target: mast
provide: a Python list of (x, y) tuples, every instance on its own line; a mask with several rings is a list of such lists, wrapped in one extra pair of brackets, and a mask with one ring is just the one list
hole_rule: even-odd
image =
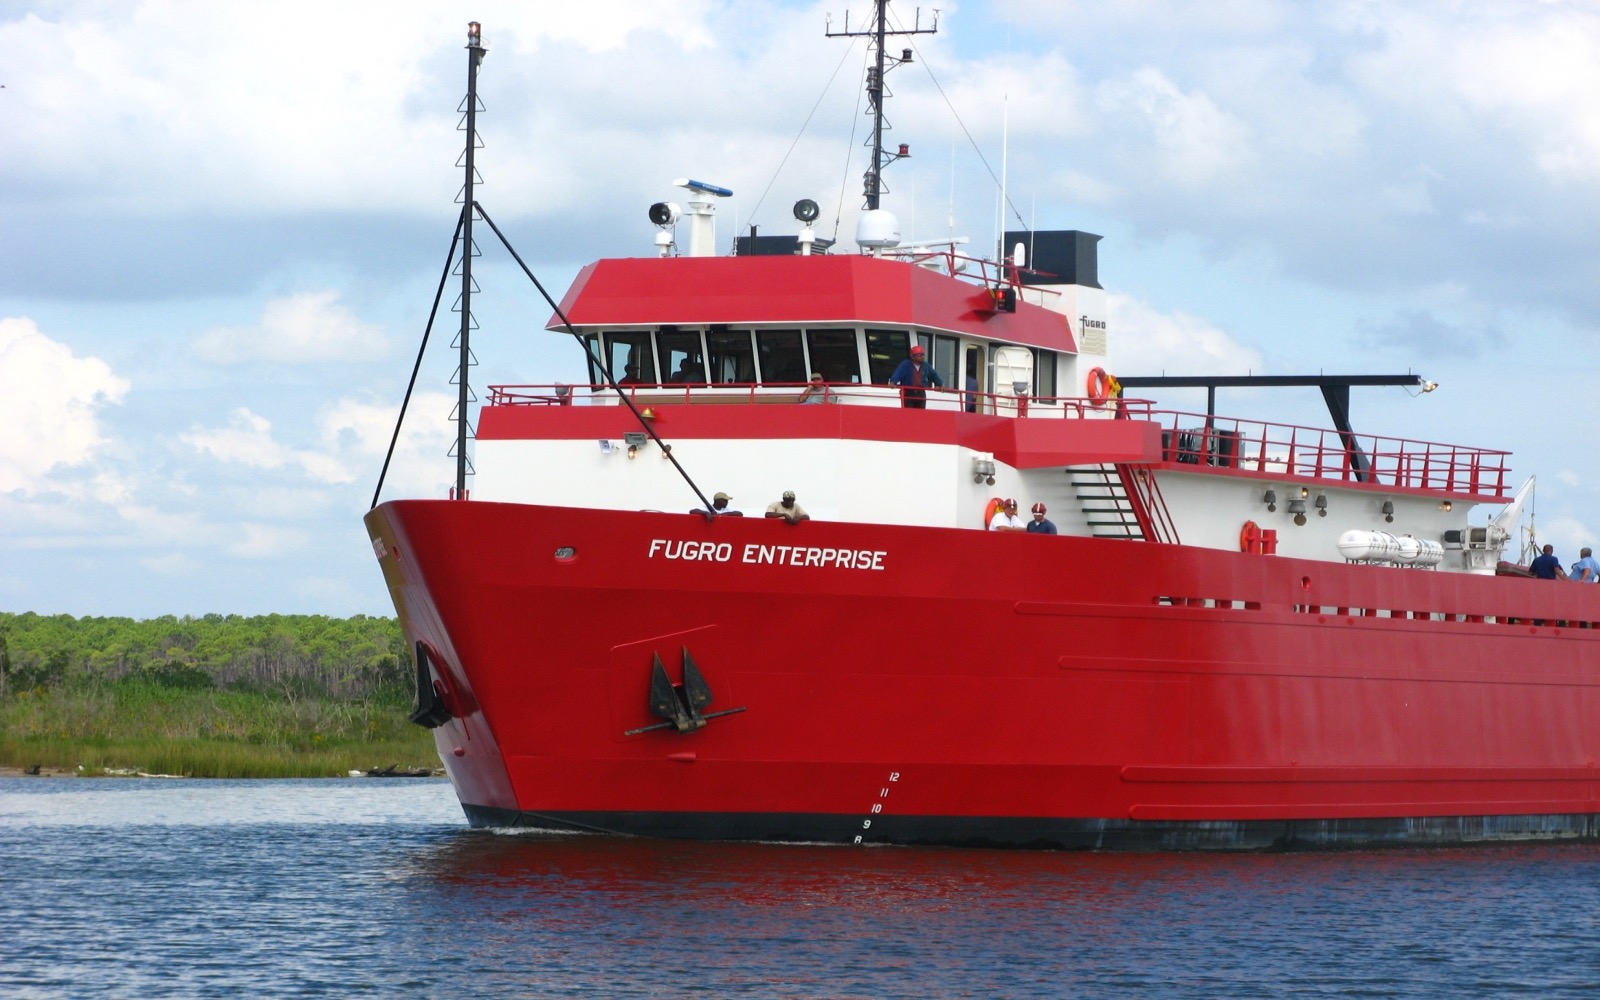
[(887, 190), (882, 184), (881, 175), (883, 168), (899, 159), (910, 156), (908, 144), (900, 144), (897, 152), (884, 152), (883, 133), (886, 127), (893, 129), (884, 119), (882, 99), (893, 94), (886, 89), (884, 82), (887, 71), (912, 62), (912, 49), (906, 48), (896, 60), (886, 66), (885, 37), (930, 34), (937, 32), (938, 11), (934, 12), (932, 27), (925, 29), (920, 28), (920, 7), (912, 29), (889, 30), (886, 21), (887, 0), (874, 0), (875, 9), (871, 28), (861, 31), (850, 31), (847, 12), (842, 32), (834, 32), (829, 25), (825, 32), (826, 37), (868, 37), (874, 50), (873, 63), (867, 70), (866, 89), (869, 107), (867, 113), (872, 119), (872, 133), (868, 143), (872, 150), (868, 169), (864, 175), (864, 208), (876, 211), (880, 206), (881, 194)]
[(462, 159), (465, 177), (462, 195), (463, 213), (461, 224), (462, 236), (461, 290), (459, 300), (461, 322), (458, 341), (459, 353), (457, 376), (458, 386), (456, 451), (457, 465), (454, 498), (467, 499), (466, 479), (469, 473), (467, 442), (469, 431), (469, 368), (471, 364), (470, 331), (472, 326), (471, 297), (473, 288), (472, 263), (475, 252), (473, 237), (473, 223), (476, 212), (474, 159), (477, 142), (475, 123), (478, 102), (476, 90), (477, 71), (487, 51), (481, 44), (481, 24), (475, 21), (468, 25), (468, 85), (464, 107), (465, 151)]

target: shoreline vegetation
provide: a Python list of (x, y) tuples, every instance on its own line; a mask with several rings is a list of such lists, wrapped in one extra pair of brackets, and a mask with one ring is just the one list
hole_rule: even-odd
[(414, 667), (397, 620), (362, 616), (346, 619), (295, 615), (132, 618), (81, 618), (0, 612), (0, 773), (99, 776), (139, 775), (226, 778), (345, 777), (352, 772), (431, 773), (441, 766), (430, 732), (409, 722)]

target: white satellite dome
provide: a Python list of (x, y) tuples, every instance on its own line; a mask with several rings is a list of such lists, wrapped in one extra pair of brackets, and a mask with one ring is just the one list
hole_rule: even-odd
[(898, 220), (890, 211), (879, 209), (863, 212), (858, 218), (856, 229), (856, 243), (863, 248), (892, 248), (900, 243), (900, 229)]

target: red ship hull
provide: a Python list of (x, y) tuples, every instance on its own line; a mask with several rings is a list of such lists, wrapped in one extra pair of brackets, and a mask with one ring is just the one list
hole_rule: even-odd
[[(471, 823), (715, 839), (1048, 847), (1247, 848), (1450, 842), (1600, 836), (1600, 591), (1532, 580), (1333, 563), (1083, 537), (1011, 535), (957, 529), (674, 515), (443, 500), (385, 502), (366, 518), (397, 608), (449, 718), (434, 731), (443, 760)], [(686, 650), (713, 693), (705, 725), (682, 732), (650, 710), (654, 661), (681, 685)]]

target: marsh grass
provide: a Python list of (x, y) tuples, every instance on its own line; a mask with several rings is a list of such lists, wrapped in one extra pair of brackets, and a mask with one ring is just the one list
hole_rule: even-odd
[(439, 763), (431, 733), (406, 721), (409, 704), (387, 698), (344, 700), (298, 693), (289, 686), (269, 692), (177, 687), (134, 679), (110, 683), (12, 692), (0, 706), (0, 766), (64, 768), (90, 774), (118, 770), (217, 778), (342, 776), (351, 771), (393, 766), (437, 768)]

